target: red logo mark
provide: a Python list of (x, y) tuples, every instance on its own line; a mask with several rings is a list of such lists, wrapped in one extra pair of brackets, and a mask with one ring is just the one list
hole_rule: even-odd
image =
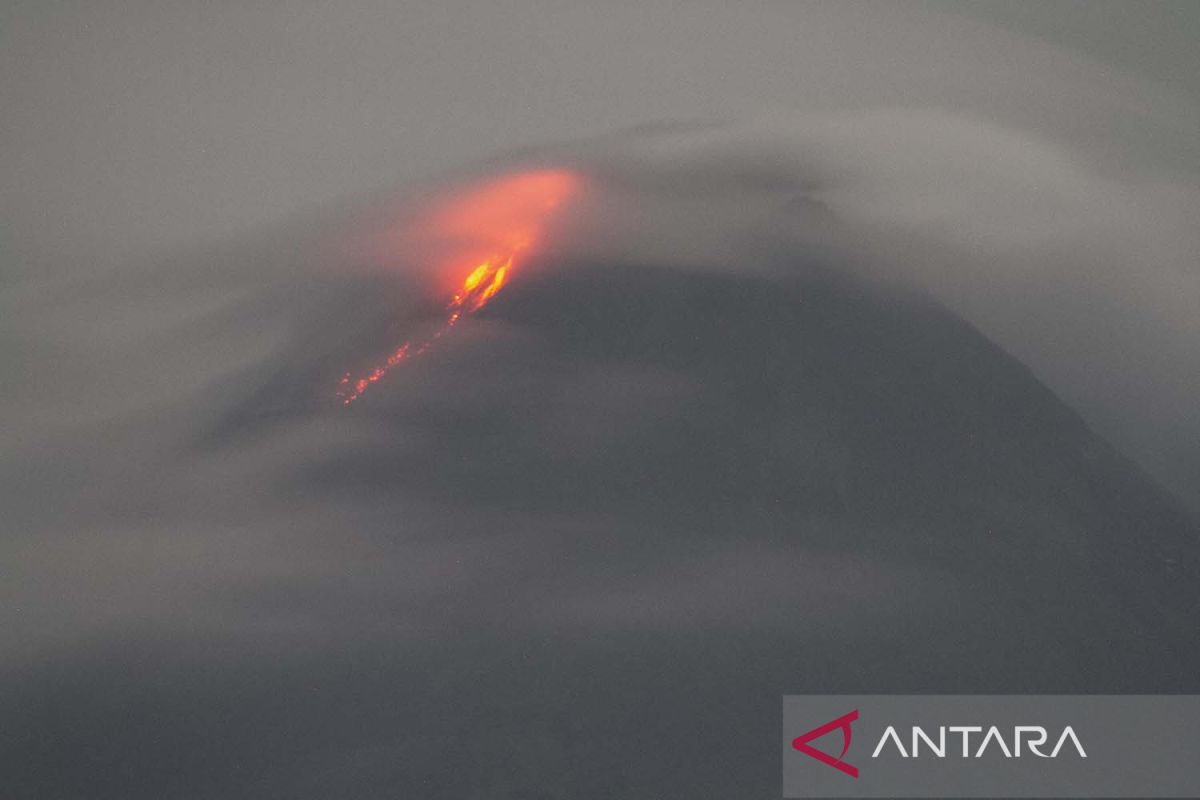
[[(842, 760), (850, 746), (852, 737), (851, 724), (858, 719), (859, 713), (857, 709), (845, 715), (809, 731), (796, 738), (792, 742), (792, 747), (796, 750), (820, 761), (854, 778), (858, 778), (859, 772), (856, 767)], [(843, 733), (843, 745), (840, 755), (836, 758), (809, 745), (808, 743), (838, 729)]]

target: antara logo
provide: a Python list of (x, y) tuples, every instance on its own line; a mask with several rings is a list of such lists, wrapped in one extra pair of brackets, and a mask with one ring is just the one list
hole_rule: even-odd
[[(936, 743), (920, 726), (913, 726), (911, 730), (910, 749), (906, 750), (904, 744), (894, 726), (888, 726), (872, 754), (872, 758), (878, 758), (889, 742), (902, 758), (917, 758), (920, 754), (920, 746), (923, 741), (926, 748), (934, 757), (947, 758), (947, 733), (961, 741), (961, 758), (980, 758), (993, 744), (1007, 758), (1022, 758), (1022, 742), (1033, 755), (1043, 758), (1056, 758), (1068, 740), (1081, 758), (1088, 758), (1072, 726), (1066, 726), (1050, 753), (1043, 752), (1041, 748), (1047, 743), (1049, 735), (1046, 728), (1039, 726), (1015, 726), (1010, 737), (1006, 740), (997, 726), (990, 726), (979, 741), (977, 749), (971, 748), (971, 735), (983, 733), (984, 729), (980, 726), (940, 726)], [(1013, 744), (1010, 750), (1009, 741)]]
[[(895, 726), (888, 725), (870, 756), (873, 760), (892, 751), (904, 758), (918, 758), (925, 754), (940, 758), (959, 755), (963, 758), (981, 758), (991, 747), (1007, 758), (1020, 758), (1027, 752), (1041, 758), (1057, 758), (1067, 744), (1082, 758), (1088, 757), (1072, 726), (1065, 726), (1049, 754), (1043, 750), (1051, 736), (1043, 726), (1015, 726), (1007, 738), (996, 725), (985, 729), (981, 726), (939, 726), (935, 737), (919, 726), (912, 726), (907, 749)], [(844, 760), (852, 741), (852, 724), (860, 718), (857, 709), (806, 732), (792, 741), (792, 748), (853, 778), (859, 778), (858, 768)], [(811, 742), (839, 730), (842, 735), (842, 750), (836, 757), (814, 747)], [(972, 734), (981, 734), (977, 746), (973, 746)], [(950, 747), (956, 738), (960, 746)]]
[[(842, 760), (850, 746), (852, 738), (851, 724), (858, 719), (859, 713), (856, 709), (849, 713), (811, 730), (794, 739), (791, 744), (793, 748), (854, 778), (859, 778), (859, 771), (856, 767)], [(843, 746), (840, 755), (836, 758), (811, 746), (809, 742), (822, 737), (837, 729), (841, 729), (843, 736)]]

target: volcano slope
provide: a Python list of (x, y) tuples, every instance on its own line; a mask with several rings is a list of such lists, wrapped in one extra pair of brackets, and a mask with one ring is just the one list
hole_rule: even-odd
[[(1027, 369), (933, 300), (827, 269), (792, 265), (771, 276), (605, 264), (556, 264), (513, 281), (487, 308), (345, 410), (332, 395), (333, 379), (366, 340), (392, 328), (373, 291), (321, 301), (307, 323), (330, 332), (350, 312), (377, 321), (325, 351), (299, 341), (235, 383), (235, 401), (204, 396), (175, 411), (169, 429), (186, 431), (159, 455), (158, 487), (188, 486), (189, 511), (157, 517), (157, 533), (186, 529), (202, 542), (222, 525), (269, 543), (234, 569), (197, 579), (203, 589), (166, 625), (63, 650), (5, 678), (5, 780), (22, 797), (523, 797), (778, 796), (778, 698), (784, 693), (1200, 692), (1200, 533), (1181, 507), (1095, 434)], [(214, 464), (243, 463), (236, 486), (207, 477)], [(280, 444), (318, 431), (324, 446), (298, 450)], [(281, 570), (272, 548), (311, 555)]]

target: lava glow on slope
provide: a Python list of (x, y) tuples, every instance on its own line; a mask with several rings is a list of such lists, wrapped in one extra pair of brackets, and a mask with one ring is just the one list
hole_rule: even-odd
[(348, 371), (341, 377), (337, 394), (343, 405), (350, 405), (397, 366), (424, 353), (459, 323), (462, 318), (483, 308), (508, 282), (517, 263), (541, 243), (553, 212), (580, 189), (581, 179), (577, 173), (559, 169), (545, 169), (511, 174), (475, 185), (453, 196), (420, 223), (420, 233), (429, 238), (451, 243), (452, 256), (438, 274), (447, 276), (449, 287), (444, 322), (425, 339), (404, 341), (383, 359), (355, 378)]

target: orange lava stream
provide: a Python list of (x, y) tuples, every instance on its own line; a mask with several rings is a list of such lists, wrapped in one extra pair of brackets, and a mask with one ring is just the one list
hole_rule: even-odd
[(337, 395), (345, 406), (360, 398), (365, 391), (384, 377), (392, 369), (408, 360), (424, 353), (438, 340), (457, 324), (464, 314), (471, 314), (482, 308), (505, 284), (513, 262), (513, 254), (502, 260), (498, 257), (489, 258), (477, 266), (464, 281), (462, 287), (453, 297), (447, 306), (447, 316), (444, 322), (432, 335), (418, 343), (406, 341), (391, 353), (384, 360), (353, 381), (350, 373), (344, 373), (340, 381)]
[(425, 339), (404, 341), (384, 359), (355, 378), (350, 372), (343, 373), (336, 394), (344, 406), (353, 403), (394, 368), (426, 352), (464, 317), (480, 310), (505, 286), (511, 276), (515, 260), (540, 239), (549, 214), (577, 189), (579, 176), (563, 170), (541, 170), (506, 176), (476, 187), (443, 208), (426, 223), (429, 235), (435, 238), (440, 236), (467, 243), (468, 251), (491, 251), (492, 255), (475, 264), (457, 286), (446, 306), (446, 317), (440, 327)]

